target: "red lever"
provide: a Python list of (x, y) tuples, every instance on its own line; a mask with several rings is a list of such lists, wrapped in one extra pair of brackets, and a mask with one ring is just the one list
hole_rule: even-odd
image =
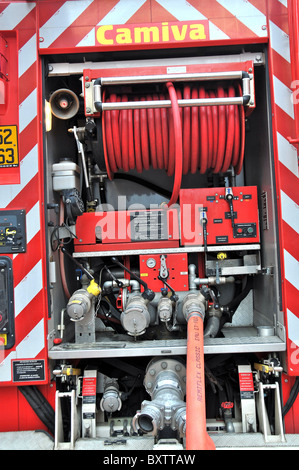
[(221, 407), (225, 409), (232, 409), (234, 405), (233, 402), (226, 401), (228, 402), (223, 402), (221, 403)]

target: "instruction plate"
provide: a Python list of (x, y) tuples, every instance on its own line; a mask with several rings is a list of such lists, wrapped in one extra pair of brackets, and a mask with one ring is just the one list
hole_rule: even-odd
[(16, 125), (11, 125), (7, 126), (0, 126), (0, 168), (18, 167), (19, 165), (18, 139), (17, 127)]

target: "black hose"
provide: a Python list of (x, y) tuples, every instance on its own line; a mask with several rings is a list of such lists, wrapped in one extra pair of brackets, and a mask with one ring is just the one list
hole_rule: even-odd
[(60, 250), (77, 266), (85, 273), (89, 280), (94, 280), (94, 276), (79, 262), (74, 258), (68, 252), (64, 247), (60, 247)]
[(252, 289), (253, 283), (253, 277), (248, 275), (246, 285), (242, 292), (241, 293), (235, 297), (232, 301), (225, 306), (225, 307), (230, 309), (231, 310), (236, 310), (239, 305), (244, 298), (248, 295), (249, 291)]
[(299, 377), (296, 377), (295, 383), (294, 384), (292, 388), (288, 399), (282, 410), (282, 416), (284, 417), (289, 411), (292, 407), (298, 395), (299, 391)]
[(18, 389), (26, 399), (38, 417), (54, 436), (55, 433), (55, 413), (53, 409), (47, 400), (35, 386), (19, 386)]
[(159, 186), (158, 186), (151, 182), (149, 182), (143, 179), (138, 177), (138, 176), (119, 173), (118, 173), (114, 175), (114, 179), (119, 179), (131, 181), (135, 183), (145, 187), (154, 192), (168, 199), (172, 198), (171, 197), (171, 192), (164, 189)]
[(150, 289), (148, 287), (147, 283), (144, 281), (134, 273), (131, 271), (120, 262), (116, 257), (112, 257), (111, 260), (111, 261), (119, 266), (131, 275), (131, 277), (132, 277), (139, 282), (139, 284), (143, 286), (144, 287), (144, 291), (142, 295), (143, 297), (148, 299), (149, 300), (153, 300), (153, 299), (155, 296), (154, 292)]

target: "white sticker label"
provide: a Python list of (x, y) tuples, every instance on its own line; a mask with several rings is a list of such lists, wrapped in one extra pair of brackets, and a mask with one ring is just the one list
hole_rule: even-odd
[(178, 67), (167, 67), (167, 74), (176, 73), (186, 73), (186, 67), (184, 66), (180, 66)]

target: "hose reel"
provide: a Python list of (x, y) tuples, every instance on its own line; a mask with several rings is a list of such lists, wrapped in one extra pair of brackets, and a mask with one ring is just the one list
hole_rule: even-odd
[(165, 170), (169, 176), (174, 176), (174, 187), (169, 205), (177, 201), (182, 175), (199, 172), (225, 173), (233, 166), (235, 174), (239, 174), (243, 166), (245, 134), (245, 107), (252, 103), (250, 77), (249, 73), (242, 71), (235, 72), (195, 73), (121, 77), (102, 77), (93, 81), (93, 111), (96, 116), (102, 115), (102, 138), (107, 175), (112, 180), (116, 172), (135, 170), (140, 173), (150, 168)]

